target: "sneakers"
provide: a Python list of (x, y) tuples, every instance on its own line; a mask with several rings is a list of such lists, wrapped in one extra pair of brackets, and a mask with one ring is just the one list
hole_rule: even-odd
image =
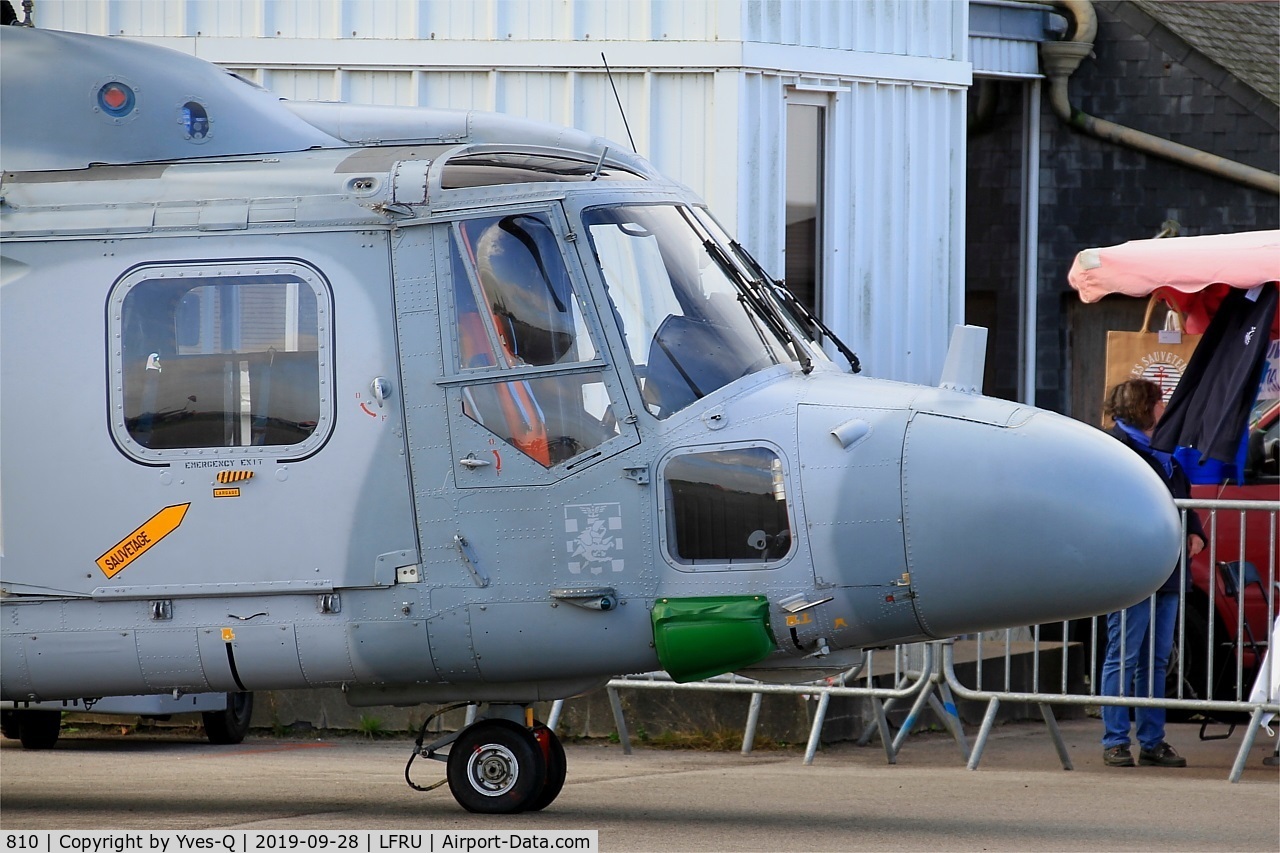
[[(1152, 749), (1140, 748), (1138, 763), (1144, 766), (1183, 767), (1187, 766), (1186, 759), (1178, 754), (1167, 742), (1161, 742)], [(1122, 744), (1104, 750), (1104, 765), (1114, 767), (1134, 767), (1135, 763), (1128, 744)]]
[(1135, 763), (1128, 745), (1123, 744), (1104, 749), (1104, 763), (1107, 766), (1118, 767), (1134, 767)]
[(1139, 756), (1139, 763), (1145, 766), (1182, 767), (1188, 766), (1185, 758), (1177, 754), (1173, 747), (1166, 742), (1162, 742), (1151, 749), (1141, 748)]

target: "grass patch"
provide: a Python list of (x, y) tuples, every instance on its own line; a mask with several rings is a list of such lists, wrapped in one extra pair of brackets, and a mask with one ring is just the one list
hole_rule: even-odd
[(386, 736), (390, 734), (385, 725), (379, 718), (361, 715), (357, 723), (357, 730), (367, 738), (372, 739)]

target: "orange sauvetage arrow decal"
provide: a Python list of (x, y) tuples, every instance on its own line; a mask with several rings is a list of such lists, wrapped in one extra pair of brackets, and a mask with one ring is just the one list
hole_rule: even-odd
[(165, 537), (171, 533), (181, 524), (190, 505), (190, 502), (165, 507), (97, 559), (96, 563), (107, 578), (111, 578)]

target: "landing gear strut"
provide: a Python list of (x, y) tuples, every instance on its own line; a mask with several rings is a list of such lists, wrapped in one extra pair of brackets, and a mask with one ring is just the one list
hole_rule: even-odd
[[(423, 744), (427, 727), (433, 718), (464, 705), (443, 708), (424, 722), (405, 772), (406, 781), (414, 789), (428, 791), (447, 783), (456, 800), (463, 808), (475, 813), (504, 814), (542, 810), (553, 802), (563, 787), (566, 775), (565, 753), (559, 739), (551, 729), (533, 719), (531, 709), (508, 705), (489, 705), (486, 716), (461, 730), (445, 736), (427, 745)], [(424, 787), (413, 782), (408, 771), (418, 756), (447, 763), (446, 779)], [(443, 756), (436, 751), (447, 746), (449, 750)]]

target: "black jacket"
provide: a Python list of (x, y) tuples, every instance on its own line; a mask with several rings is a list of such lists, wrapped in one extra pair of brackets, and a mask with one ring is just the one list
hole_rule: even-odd
[(1233, 288), (1223, 300), (1191, 357), (1152, 436), (1152, 446), (1166, 452), (1182, 445), (1200, 450), (1202, 464), (1208, 458), (1233, 463), (1243, 439), (1248, 416), (1255, 399), (1265, 363), (1270, 331), (1280, 298), (1280, 290), (1275, 283), (1267, 283), (1254, 301), (1248, 298), (1247, 291)]
[[(1146, 461), (1166, 485), (1175, 499), (1186, 499), (1191, 496), (1190, 481), (1182, 467), (1175, 459), (1171, 459), (1172, 473), (1167, 475), (1161, 461), (1150, 453), (1136, 445), (1129, 435), (1117, 425), (1106, 431), (1131, 449)], [(1207, 540), (1200, 520), (1195, 510), (1187, 510), (1187, 533), (1198, 535), (1207, 544)], [(1174, 570), (1158, 591), (1163, 592), (1179, 592), (1179, 571), (1176, 564)], [(1186, 582), (1190, 587), (1190, 571), (1188, 570)]]

